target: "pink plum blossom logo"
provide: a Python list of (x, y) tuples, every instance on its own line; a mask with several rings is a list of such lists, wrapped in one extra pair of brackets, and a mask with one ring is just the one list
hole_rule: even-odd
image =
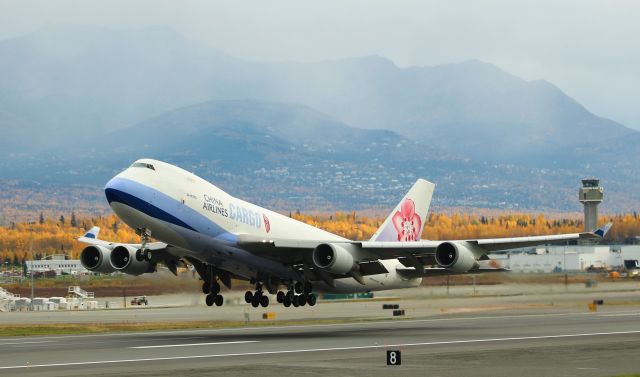
[(400, 211), (397, 211), (393, 216), (392, 221), (397, 233), (398, 241), (418, 241), (419, 239), (421, 228), (421, 219), (415, 212), (415, 205), (412, 199), (407, 198), (400, 206)]
[(263, 219), (265, 226), (266, 232), (269, 233), (270, 231), (270, 224), (269, 220), (265, 214), (263, 214)]

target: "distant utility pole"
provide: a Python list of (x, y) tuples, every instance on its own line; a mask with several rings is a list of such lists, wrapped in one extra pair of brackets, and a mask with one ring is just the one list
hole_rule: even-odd
[(30, 254), (32, 258), (32, 264), (30, 270), (29, 268), (29, 272), (31, 275), (31, 308), (33, 311), (34, 290), (34, 270), (33, 272), (34, 263), (35, 259), (33, 253), (33, 226), (30, 226), (30, 247), (29, 245)]

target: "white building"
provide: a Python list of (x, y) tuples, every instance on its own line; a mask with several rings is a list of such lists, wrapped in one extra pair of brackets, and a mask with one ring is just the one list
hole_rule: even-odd
[(50, 255), (41, 260), (34, 260), (25, 261), (28, 275), (31, 271), (39, 272), (54, 271), (59, 275), (63, 273), (73, 275), (80, 273), (89, 273), (89, 271), (82, 266), (80, 260), (66, 260), (64, 255)]
[(610, 268), (614, 269), (622, 266), (626, 259), (640, 260), (640, 245), (619, 245), (605, 246), (595, 245), (574, 245), (572, 246), (550, 246), (524, 250), (498, 256), (494, 258), (504, 267), (509, 268), (514, 272), (544, 273), (570, 271), (568, 272), (585, 271), (591, 267), (596, 268)]

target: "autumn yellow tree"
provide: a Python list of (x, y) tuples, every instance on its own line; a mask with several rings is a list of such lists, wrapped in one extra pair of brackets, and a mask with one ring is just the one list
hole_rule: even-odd
[[(70, 258), (77, 259), (84, 245), (75, 240), (92, 226), (99, 226), (101, 230), (100, 238), (118, 242), (139, 242), (139, 238), (134, 231), (123, 223), (114, 215), (100, 217), (77, 217), (73, 223), (69, 221), (61, 222), (59, 218), (42, 217), (36, 222), (11, 224), (10, 226), (0, 227), (0, 262), (13, 264), (26, 258), (30, 259), (30, 249), (38, 258), (50, 254), (66, 254)], [(464, 213), (431, 213), (427, 220), (422, 237), (434, 240), (509, 237), (581, 232), (584, 224), (578, 215), (573, 218), (555, 218), (541, 214), (519, 213), (507, 213), (488, 216)], [(337, 212), (330, 214), (291, 214), (293, 218), (353, 240), (368, 240), (383, 222), (384, 218), (360, 216), (355, 212)], [(600, 216), (599, 223), (613, 222), (613, 227), (606, 238), (613, 242), (621, 242), (640, 236), (640, 220), (636, 213), (612, 216)]]

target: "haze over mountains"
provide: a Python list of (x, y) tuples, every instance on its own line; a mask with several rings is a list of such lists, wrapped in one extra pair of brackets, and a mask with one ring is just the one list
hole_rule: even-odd
[(83, 183), (99, 185), (137, 157), (154, 157), (176, 162), (247, 198), (291, 204), (301, 207), (334, 203), (344, 208), (393, 203), (418, 175), (436, 181), (440, 206), (459, 206), (579, 209), (575, 196), (579, 178), (588, 174), (602, 177), (614, 211), (640, 204), (640, 181), (637, 170), (639, 133), (608, 119), (599, 118), (547, 81), (526, 82), (488, 63), (473, 61), (429, 67), (399, 68), (385, 58), (374, 56), (313, 63), (269, 63), (244, 61), (189, 40), (168, 29), (115, 30), (58, 24), (15, 39), (0, 41), (0, 149), (0, 178), (47, 181), (58, 184)]

